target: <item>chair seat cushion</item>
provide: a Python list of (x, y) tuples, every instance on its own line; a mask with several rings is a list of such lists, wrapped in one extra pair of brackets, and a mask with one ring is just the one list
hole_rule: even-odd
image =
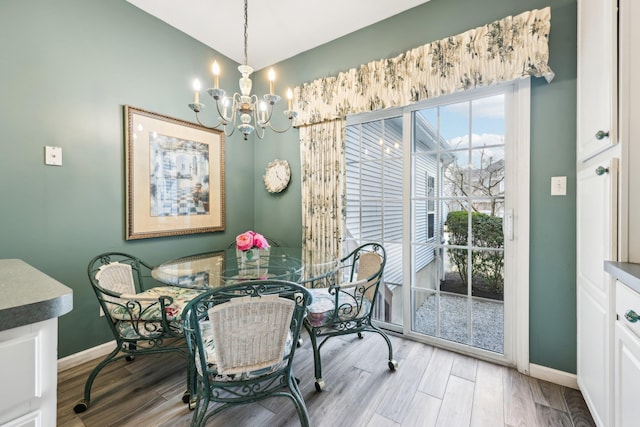
[[(284, 360), (289, 353), (292, 346), (292, 338), (291, 333), (288, 333), (285, 345), (285, 350), (282, 361), (268, 367), (262, 369), (231, 375), (218, 375), (214, 341), (212, 337), (211, 325), (209, 320), (200, 321), (200, 328), (204, 346), (204, 350), (208, 368), (208, 372), (211, 377), (211, 381), (226, 382), (256, 378), (272, 373), (284, 367), (286, 361)], [(201, 374), (201, 366), (199, 352), (195, 352), (195, 361), (197, 370)]]
[[(126, 299), (118, 301), (118, 304), (111, 303), (110, 313), (113, 319), (129, 321), (133, 320), (154, 321), (160, 321), (163, 319), (161, 311), (161, 304), (157, 299), (161, 296), (171, 297), (174, 301), (165, 308), (166, 319), (170, 321), (178, 320), (181, 315), (184, 308), (191, 300), (201, 293), (202, 291), (170, 286), (152, 288), (134, 295), (140, 298), (140, 301), (132, 300), (129, 304)], [(155, 301), (147, 300), (152, 297)]]
[(345, 291), (340, 291), (338, 297), (338, 316), (334, 315), (336, 308), (336, 296), (330, 293), (330, 288), (312, 288), (308, 290), (312, 296), (312, 302), (307, 308), (307, 315), (306, 319), (312, 327), (320, 327), (327, 326), (335, 322), (346, 322), (361, 318), (369, 312), (370, 302), (363, 294), (357, 297), (349, 293), (356, 288), (349, 288), (349, 292)]

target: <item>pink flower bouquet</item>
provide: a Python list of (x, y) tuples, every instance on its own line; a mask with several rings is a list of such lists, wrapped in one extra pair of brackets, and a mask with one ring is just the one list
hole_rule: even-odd
[(265, 249), (270, 247), (265, 237), (262, 235), (250, 230), (241, 234), (236, 237), (236, 245), (237, 249), (243, 251), (247, 251), (253, 249)]

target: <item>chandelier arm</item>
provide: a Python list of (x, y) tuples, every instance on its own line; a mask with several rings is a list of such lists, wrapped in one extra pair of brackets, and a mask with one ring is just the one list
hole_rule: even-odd
[[(259, 127), (255, 127), (255, 134), (261, 141), (264, 137), (265, 133), (265, 127), (263, 126), (257, 126)], [(262, 131), (262, 133), (259, 132)]]
[(271, 121), (273, 113), (273, 104), (267, 104), (268, 106), (268, 114), (263, 124), (263, 128), (269, 126), (270, 126)]
[(199, 118), (199, 113), (197, 112), (195, 112), (196, 120), (200, 125), (208, 129), (214, 130), (218, 130), (221, 125), (224, 126), (224, 123), (220, 121), (214, 126), (210, 126), (203, 123)]
[(226, 126), (230, 121), (231, 117), (226, 117), (220, 109), (220, 105), (221, 101), (219, 100), (215, 100), (216, 108), (219, 118), (219, 122), (224, 126)]
[[(237, 114), (235, 114), (235, 101), (234, 103), (234, 108), (232, 111), (232, 115), (233, 119), (232, 124), (231, 126), (227, 126), (230, 122), (226, 122), (228, 123), (224, 125), (225, 134), (227, 137), (231, 137), (235, 131), (236, 127), (236, 120)], [(227, 133), (227, 129), (228, 127), (231, 129), (231, 133)]]
[[(226, 137), (230, 137), (234, 134), (236, 127), (234, 126), (229, 126), (231, 127), (224, 126), (224, 129)], [(231, 132), (229, 133), (227, 133), (227, 129), (230, 128), (231, 130)]]
[(289, 126), (284, 129), (280, 129), (274, 128), (272, 124), (269, 121), (268, 126), (272, 131), (273, 131), (277, 133), (283, 133), (287, 132), (291, 128), (293, 124), (294, 118), (289, 118)]

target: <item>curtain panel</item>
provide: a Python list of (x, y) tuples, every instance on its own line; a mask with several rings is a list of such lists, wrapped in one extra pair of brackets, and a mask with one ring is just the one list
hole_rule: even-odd
[(299, 113), (295, 125), (300, 128), (302, 176), (303, 247), (339, 256), (341, 252), (342, 230), (345, 212), (344, 197), (344, 131), (346, 115), (408, 105), (414, 102), (475, 88), (532, 76), (544, 77), (549, 83), (555, 75), (548, 64), (548, 41), (550, 30), (550, 7), (507, 17), (487, 25), (417, 47), (393, 58), (371, 62), (330, 77), (321, 78), (294, 88), (294, 110)]
[(338, 258), (341, 254), (341, 243), (344, 214), (345, 159), (344, 144), (345, 120), (334, 120), (300, 128), (301, 157), (302, 201), (302, 247), (321, 254), (329, 254)]

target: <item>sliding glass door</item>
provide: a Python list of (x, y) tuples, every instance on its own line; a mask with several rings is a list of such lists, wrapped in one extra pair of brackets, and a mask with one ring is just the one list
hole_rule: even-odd
[(506, 85), (442, 98), (401, 109), (360, 115), (348, 118), (346, 133), (346, 251), (364, 242), (376, 241), (385, 245), (388, 259), (376, 309), (377, 319), (384, 326), (415, 338), (501, 361), (512, 362), (515, 328), (515, 291), (516, 263), (511, 261), (516, 241), (513, 230), (516, 213), (517, 174), (518, 166), (514, 156), (518, 123), (514, 99), (515, 85)]

